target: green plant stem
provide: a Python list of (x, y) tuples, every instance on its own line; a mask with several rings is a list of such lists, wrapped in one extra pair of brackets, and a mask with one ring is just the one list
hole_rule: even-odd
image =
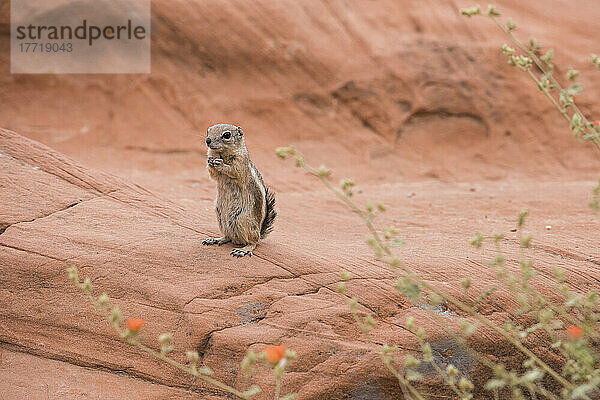
[(551, 94), (547, 88), (543, 86), (541, 82), (530, 69), (526, 69), (528, 74), (538, 85), (538, 86), (546, 96), (552, 103), (557, 109), (569, 124), (571, 123), (571, 119), (569, 115), (564, 108), (560, 106), (556, 100)]
[(281, 387), (281, 378), (276, 375), (275, 378), (275, 389), (274, 400), (279, 400)]
[(188, 367), (168, 357), (164, 354), (142, 344), (133, 337), (126, 337), (126, 331), (121, 329), (117, 322), (111, 320), (110, 316), (92, 295), (91, 293), (85, 292), (88, 298), (96, 309), (102, 313), (119, 336), (128, 343), (151, 355), (156, 358), (161, 360), (178, 369), (217, 387), (238, 397), (245, 400), (252, 400), (251, 396), (249, 396), (238, 390), (208, 376), (201, 374), (194, 368)]
[(227, 385), (208, 376), (201, 374), (197, 371), (182, 364), (168, 357), (163, 354), (152, 349), (134, 340), (127, 340), (127, 342), (135, 346), (141, 350), (167, 363), (172, 366), (181, 370), (193, 376), (213, 385), (238, 397), (246, 400), (250, 400), (252, 398), (237, 390)]
[[(528, 48), (519, 40), (504, 26), (499, 22), (496, 16), (489, 15), (488, 17), (513, 41), (518, 48), (529, 56), (540, 70), (546, 75), (548, 71), (545, 69), (544, 65), (537, 55), (532, 50)], [(576, 113), (579, 115), (584, 124), (584, 129), (589, 129), (590, 123), (580, 110), (573, 100), (572, 105), (571, 105)], [(570, 124), (571, 123), (571, 119), (563, 108), (559, 106), (555, 99), (552, 97), (546, 89), (545, 92), (548, 98), (550, 98), (553, 103)], [(598, 150), (600, 150), (600, 139), (595, 131), (592, 131), (592, 141)], [(551, 83), (557, 87), (560, 91), (564, 90), (562, 87), (552, 74), (549, 75)], [(528, 70), (531, 76), (539, 83), (538, 79)]]
[[(518, 340), (513, 337), (467, 305), (454, 297), (445, 293), (434, 287), (421, 278), (408, 268), (402, 264), (398, 267), (408, 274), (414, 275), (415, 279), (426, 289), (474, 317), (475, 319), (502, 336), (512, 344), (521, 352), (533, 360), (547, 373), (563, 386), (570, 390), (574, 390), (574, 385), (564, 378), (528, 349)], [(346, 196), (335, 188), (327, 178), (321, 174), (315, 168), (303, 163), (304, 168), (310, 173), (318, 177), (325, 185), (330, 190), (348, 206), (351, 210), (359, 215), (362, 219), (378, 245), (385, 253), (389, 257), (394, 258), (393, 254), (389, 248), (380, 238), (375, 228), (369, 219), (365, 217), (364, 212), (360, 209)], [(592, 400), (586, 395), (582, 396), (587, 400)], [(391, 259), (386, 264), (391, 264)]]
[[(433, 358), (432, 359), (431, 361), (426, 361), (424, 362), (428, 362), (445, 381), (447, 384), (453, 391), (453, 392), (459, 396), (459, 399), (462, 395), (462, 392), (457, 388), (454, 382), (450, 381), (442, 370), (437, 364)], [(425, 343), (421, 338), (417, 336), (418, 341), (422, 348), (424, 348), (423, 347)]]
[[(383, 363), (386, 367), (396, 378), (400, 383), (400, 384), (405, 386), (418, 400), (425, 400), (421, 394), (411, 385), (409, 381), (402, 376), (390, 363), (382, 351), (378, 351), (378, 354), (382, 360)], [(368, 342), (375, 348), (381, 347), (372, 341), (370, 334), (370, 329), (365, 326), (360, 319), (349, 298), (346, 295), (345, 298), (351, 311), (353, 318), (365, 336)]]
[[(528, 285), (521, 285), (522, 288), (528, 296), (534, 301), (536, 296), (541, 296), (545, 301), (545, 306), (549, 307), (554, 312), (562, 317), (567, 321), (573, 325), (579, 325), (580, 321), (572, 315), (565, 307), (556, 305), (551, 301), (535, 291)], [(554, 281), (550, 280), (548, 283), (555, 291), (561, 292), (561, 290)], [(518, 246), (522, 243), (523, 236), (522, 233), (522, 228), (518, 228)], [(593, 338), (600, 338), (600, 333), (596, 330), (592, 330), (589, 335)], [(525, 261), (525, 255), (523, 246), (520, 246), (521, 261)], [(496, 243), (497, 250), (501, 255), (502, 252), (498, 243)], [(584, 315), (585, 311), (580, 310)], [(541, 309), (537, 310), (541, 312)]]
[[(527, 348), (518, 340), (513, 337), (464, 303), (445, 293), (432, 286), (417, 276), (416, 278), (423, 287), (439, 296), (450, 303), (456, 306), (464, 312), (469, 314), (484, 325), (490, 328), (503, 337), (516, 347), (520, 351), (528, 357), (535, 361), (543, 370), (554, 378), (558, 382), (565, 387), (571, 390), (574, 390), (574, 385), (565, 379)], [(400, 266), (406, 273), (413, 273), (409, 270), (406, 267)], [(591, 400), (588, 396), (584, 396), (587, 400)]]
[[(472, 356), (479, 362), (491, 370), (497, 365), (491, 361), (486, 357), (479, 352), (473, 349), (467, 342), (464, 338), (455, 332), (446, 325), (442, 324), (442, 328), (468, 351), (471, 356)], [(550, 392), (540, 387), (539, 393), (553, 400), (558, 400), (558, 397)], [(535, 387), (537, 388), (537, 384)]]

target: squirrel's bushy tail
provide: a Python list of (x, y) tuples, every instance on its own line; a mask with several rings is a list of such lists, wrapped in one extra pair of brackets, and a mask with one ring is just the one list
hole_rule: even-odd
[(265, 187), (266, 201), (266, 214), (261, 227), (261, 238), (263, 238), (269, 234), (273, 229), (273, 224), (275, 219), (277, 215), (275, 208), (275, 198), (273, 193), (269, 189)]

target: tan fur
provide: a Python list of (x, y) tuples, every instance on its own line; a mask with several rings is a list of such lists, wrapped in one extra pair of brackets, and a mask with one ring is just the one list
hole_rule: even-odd
[[(216, 244), (220, 245), (231, 241), (242, 248), (235, 249), (230, 253), (238, 258), (246, 254), (251, 255), (262, 236), (267, 234), (276, 214), (274, 210), (268, 210), (267, 191), (260, 174), (252, 162), (246, 148), (242, 130), (236, 126), (228, 124), (219, 124), (210, 127), (207, 132), (208, 158), (207, 168), (210, 176), (217, 184), (217, 194), (215, 202), (215, 206), (219, 227), (223, 235), (223, 238), (207, 238), (202, 243), (206, 245)], [(232, 133), (230, 140), (223, 136), (228, 132)], [(267, 215), (271, 216), (266, 222)]]

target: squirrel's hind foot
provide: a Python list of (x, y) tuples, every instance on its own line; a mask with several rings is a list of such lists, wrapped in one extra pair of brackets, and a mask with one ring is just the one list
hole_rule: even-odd
[(240, 258), (246, 255), (252, 256), (253, 255), (252, 250), (254, 250), (256, 246), (255, 244), (249, 244), (241, 248), (234, 248), (231, 252), (230, 254), (234, 257)]
[(203, 245), (214, 245), (216, 244), (220, 246), (224, 244), (229, 243), (231, 240), (224, 237), (220, 238), (214, 238), (211, 237), (204, 239), (202, 242)]

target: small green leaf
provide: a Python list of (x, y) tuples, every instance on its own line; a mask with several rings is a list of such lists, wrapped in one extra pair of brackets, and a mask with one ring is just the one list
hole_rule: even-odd
[(245, 395), (249, 397), (253, 396), (261, 392), (261, 390), (259, 386), (255, 385), (254, 384), (251, 388), (244, 392)]
[(471, 278), (467, 277), (461, 280), (461, 285), (466, 292), (470, 286), (472, 282)]
[(529, 371), (524, 375), (521, 377), (521, 381), (528, 383), (532, 383), (544, 377), (544, 372), (536, 368)]
[(473, 6), (475, 7), (465, 8), (461, 9), (460, 11), (461, 15), (468, 16), (466, 17), (471, 17), (475, 15), (479, 15), (481, 14), (481, 10), (480, 6)]
[(495, 390), (503, 387), (507, 384), (504, 380), (500, 379), (491, 379), (489, 380), (488, 380), (485, 386), (486, 391), (487, 390)]
[(422, 379), (422, 374), (416, 371), (411, 369), (407, 369), (406, 372), (405, 378), (409, 381), (416, 381)]
[(472, 324), (466, 321), (467, 320), (461, 320), (460, 325), (461, 333), (466, 337), (468, 337), (472, 335), (476, 331), (478, 327), (476, 324)]
[(554, 58), (554, 53), (553, 49), (549, 49), (545, 54), (540, 57), (540, 59), (546, 63), (547, 65), (551, 64), (551, 62)]
[(396, 288), (412, 302), (415, 303), (420, 300), (420, 290), (419, 286), (415, 283), (409, 277), (405, 277), (399, 279), (396, 285)]
[(568, 69), (566, 76), (568, 80), (573, 81), (579, 76), (579, 71), (571, 69), (569, 71)]
[(348, 271), (342, 270), (341, 272), (341, 276), (344, 281), (349, 281), (351, 279), (351, 275)]
[(406, 242), (404, 240), (400, 239), (396, 239), (392, 241), (391, 245), (394, 246), (400, 246), (405, 244)]
[(508, 19), (506, 23), (506, 27), (509, 32), (510, 32), (516, 29), (516, 25), (512, 20)]
[(518, 217), (518, 228), (520, 228), (524, 225), (525, 219), (528, 216), (529, 212), (527, 209), (524, 209), (520, 211)]
[(493, 17), (500, 16), (501, 14), (496, 10), (495, 5), (490, 4), (489, 6), (488, 4), (487, 14), (488, 16)]
[(566, 90), (567, 94), (572, 95), (576, 95), (581, 93), (583, 89), (583, 86), (580, 84), (575, 84)]
[(511, 47), (506, 44), (503, 44), (501, 48), (502, 51), (504, 55), (509, 56), (510, 56), (514, 55), (515, 51), (515, 49)]
[(407, 355), (404, 363), (406, 368), (408, 369), (417, 367), (420, 363), (420, 361), (414, 357), (410, 355)]
[(525, 248), (529, 248), (531, 243), (532, 237), (531, 235), (527, 235), (527, 236), (521, 238), (521, 247)]
[(476, 235), (476, 237), (470, 241), (470, 244), (477, 248), (481, 248), (481, 247), (483, 243), (484, 237), (481, 233), (477, 232)]

